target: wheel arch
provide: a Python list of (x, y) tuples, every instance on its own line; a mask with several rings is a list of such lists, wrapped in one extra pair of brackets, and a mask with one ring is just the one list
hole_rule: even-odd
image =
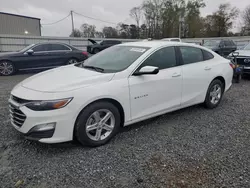
[(223, 76), (218, 76), (214, 78), (210, 83), (210, 84), (215, 80), (220, 80), (223, 84), (223, 93), (225, 91), (226, 83), (226, 82)]
[(78, 114), (76, 120), (75, 118), (74, 129), (73, 134), (73, 138), (75, 138), (75, 129), (77, 121), (81, 113), (89, 106), (95, 103), (102, 102), (108, 102), (114, 105), (119, 111), (121, 118), (121, 125), (119, 126), (123, 127), (124, 125), (125, 118), (125, 114), (124, 109), (120, 102), (115, 99), (111, 98), (107, 98), (109, 97), (105, 98), (97, 99), (89, 103), (84, 107), (81, 110)]

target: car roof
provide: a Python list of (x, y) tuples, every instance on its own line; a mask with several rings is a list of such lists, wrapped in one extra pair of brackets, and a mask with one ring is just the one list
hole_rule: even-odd
[[(197, 47), (197, 45), (193, 44), (180, 42), (170, 41), (169, 42), (163, 41), (142, 41), (138, 42), (131, 42), (120, 44), (122, 46), (129, 46), (142, 47), (157, 48), (163, 46), (178, 46), (182, 45), (187, 46)], [(199, 45), (198, 47), (200, 47)]]

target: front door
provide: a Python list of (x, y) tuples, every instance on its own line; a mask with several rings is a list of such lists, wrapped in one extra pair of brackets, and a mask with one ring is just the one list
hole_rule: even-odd
[(182, 79), (182, 68), (178, 64), (174, 47), (165, 47), (160, 49), (155, 52), (141, 64), (137, 70), (138, 70), (145, 66), (154, 66), (160, 69), (159, 73), (155, 75), (130, 76), (129, 79), (131, 110), (131, 119), (134, 120), (148, 116), (155, 113), (159, 113), (165, 111), (173, 109), (180, 106), (181, 99)]

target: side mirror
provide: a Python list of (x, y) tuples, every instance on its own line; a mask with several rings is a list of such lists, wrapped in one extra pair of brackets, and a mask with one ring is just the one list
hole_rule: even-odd
[(235, 57), (239, 56), (239, 52), (232, 52), (232, 56)]
[(137, 76), (141, 75), (150, 74), (155, 75), (153, 74), (158, 74), (159, 72), (159, 68), (158, 67), (150, 66), (146, 66), (142, 67), (139, 71), (136, 71), (133, 75)]
[(31, 49), (30, 49), (27, 51), (25, 52), (29, 55), (31, 55), (35, 52)]

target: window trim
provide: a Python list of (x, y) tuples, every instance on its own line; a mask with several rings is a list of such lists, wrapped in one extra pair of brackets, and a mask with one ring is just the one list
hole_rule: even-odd
[[(182, 66), (189, 65), (197, 63), (200, 63), (206, 61), (208, 60), (204, 60), (204, 58), (203, 49), (191, 46), (177, 46), (180, 60)], [(184, 63), (182, 55), (180, 48), (181, 47), (188, 47), (197, 49), (201, 50), (203, 60), (198, 62), (191, 63), (187, 64)]]
[[(201, 48), (203, 56), (203, 61), (208, 61), (214, 59), (216, 57), (211, 53), (206, 50), (202, 49)], [(206, 60), (205, 59), (205, 52), (206, 52), (212, 55), (213, 57), (213, 58)]]
[(133, 76), (133, 75), (146, 60), (152, 55), (159, 50), (163, 49), (164, 48), (173, 47), (175, 52), (176, 62), (176, 66), (168, 68), (158, 70), (160, 71), (173, 68), (178, 67), (182, 65), (180, 59), (179, 55), (178, 54), (178, 47), (176, 46), (163, 46), (165, 47), (161, 47), (156, 49), (151, 53), (146, 56), (136, 67), (132, 72), (131, 70), (131, 75), (130, 73), (129, 77), (132, 76)]
[(27, 53), (28, 50), (32, 50), (36, 47), (40, 45), (46, 45), (57, 44), (62, 45), (68, 48), (70, 50), (58, 50), (44, 51), (34, 52), (34, 54), (46, 53), (61, 52), (69, 52), (73, 51), (72, 48), (71, 48), (68, 46), (64, 44), (54, 43), (49, 43), (45, 44), (37, 44), (33, 46), (29, 49), (24, 52), (24, 54), (28, 54)]

